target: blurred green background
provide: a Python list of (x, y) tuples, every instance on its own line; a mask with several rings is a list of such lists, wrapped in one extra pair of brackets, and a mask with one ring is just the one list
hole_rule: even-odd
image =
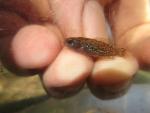
[(39, 103), (47, 98), (47, 96), (43, 88), (39, 78), (38, 75), (33, 76), (29, 77), (25, 77), (17, 76), (11, 73), (1, 65), (0, 66), (0, 113), (12, 113), (22, 109), (24, 109), (29, 106), (33, 104)]

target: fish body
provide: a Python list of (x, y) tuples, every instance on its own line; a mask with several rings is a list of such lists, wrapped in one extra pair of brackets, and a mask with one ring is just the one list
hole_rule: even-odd
[(80, 52), (88, 55), (93, 57), (108, 56), (115, 56), (119, 55), (120, 56), (124, 55), (125, 49), (123, 48), (117, 48), (110, 44), (100, 41), (94, 40), (96, 39), (92, 39), (81, 37), (74, 37), (70, 38), (67, 38), (65, 41), (65, 43), (68, 47)]

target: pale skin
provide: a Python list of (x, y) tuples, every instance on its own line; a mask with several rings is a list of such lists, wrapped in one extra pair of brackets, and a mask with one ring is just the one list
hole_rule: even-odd
[[(132, 79), (133, 75), (137, 72), (139, 68), (148, 67), (150, 66), (150, 29), (150, 11), (149, 0), (121, 0), (117, 2), (114, 0), (112, 4), (110, 0), (32, 0), (29, 4), (33, 7), (33, 11), (26, 11), (29, 9), (22, 11), (22, 6), (19, 7), (12, 2), (10, 7), (17, 7), (19, 8), (15, 10), (20, 10), (23, 12), (25, 16), (29, 16), (26, 19), (22, 17), (18, 17), (19, 14), (15, 13), (9, 13), (4, 10), (0, 12), (0, 15), (9, 15), (10, 19), (6, 17), (5, 22), (14, 20), (21, 27), (16, 27), (16, 24), (8, 24), (10, 30), (15, 29), (17, 30), (16, 34), (14, 35), (5, 34), (0, 37), (0, 50), (1, 54), (10, 55), (9, 57), (12, 61), (2, 61), (7, 64), (13, 61), (12, 66), (17, 66), (17, 70), (22, 69), (24, 73), (28, 70), (34, 70), (34, 73), (38, 73), (40, 69), (40, 76), (45, 87), (48, 91), (53, 87), (69, 87), (74, 86), (74, 89), (78, 88), (88, 77), (91, 85), (95, 84), (104, 85), (116, 84), (122, 82)], [(127, 49), (128, 53), (124, 57), (117, 56), (113, 58), (101, 58), (94, 62), (90, 57), (72, 50), (66, 47), (63, 42), (65, 38), (72, 37), (86, 37), (108, 42), (109, 32), (108, 34), (106, 19), (108, 20), (108, 25), (110, 25), (113, 36), (115, 42), (118, 47), (122, 47)], [(40, 18), (40, 26), (37, 18)], [(16, 0), (18, 3), (22, 1)], [(7, 0), (6, 1), (6, 8), (7, 6)], [(8, 48), (8, 42), (10, 46)]]

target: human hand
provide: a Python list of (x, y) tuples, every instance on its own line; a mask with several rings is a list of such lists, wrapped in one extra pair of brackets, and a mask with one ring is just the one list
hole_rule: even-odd
[[(148, 48), (148, 36), (149, 25), (144, 23), (148, 22), (148, 12), (146, 8), (148, 4), (142, 1), (138, 2), (134, 0), (134, 1), (121, 0), (120, 2), (111, 2), (110, 0), (100, 1), (68, 0), (70, 1), (62, 0), (33, 0), (31, 3), (28, 1), (11, 0), (11, 1), (4, 0), (0, 3), (3, 10), (0, 12), (3, 17), (0, 17), (1, 21), (0, 26), (2, 26), (0, 42), (1, 47), (0, 48), (1, 57), (4, 64), (11, 70), (15, 72), (24, 73), (28, 72), (31, 73), (39, 73), (47, 92), (56, 97), (63, 97), (74, 94), (79, 91), (88, 78), (88, 85), (93, 93), (97, 96), (101, 97), (112, 92), (110, 89), (119, 89), (114, 93), (125, 90), (132, 78), (137, 71), (138, 67), (137, 59), (141, 66), (150, 66), (150, 56)], [(64, 38), (73, 37), (87, 37), (108, 42), (109, 34), (106, 25), (106, 21), (104, 13), (109, 21), (108, 23), (111, 27), (112, 32), (115, 38), (115, 41), (118, 47), (123, 47), (130, 51), (128, 54), (123, 57), (107, 58), (99, 59), (96, 61), (89, 57), (71, 50), (63, 45)], [(4, 9), (14, 10), (18, 14), (8, 12)], [(18, 32), (14, 36), (13, 35), (14, 32)], [(140, 14), (138, 11), (140, 6)], [(20, 28), (25, 25), (27, 27)], [(136, 48), (140, 48), (138, 52)]]

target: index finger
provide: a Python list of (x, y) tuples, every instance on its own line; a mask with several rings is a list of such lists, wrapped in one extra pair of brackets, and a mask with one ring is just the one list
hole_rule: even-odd
[[(116, 97), (116, 95), (120, 94), (120, 92), (125, 90), (129, 84), (127, 83), (132, 80), (133, 76), (136, 72), (138, 69), (138, 65), (135, 59), (131, 54), (128, 54), (122, 57), (118, 56), (114, 56), (113, 58), (109, 57), (102, 57), (98, 59), (95, 63), (94, 68), (92, 72), (92, 75), (89, 77), (88, 84), (92, 92), (97, 96), (101, 98), (109, 97), (110, 98)], [(109, 43), (108, 40), (109, 34), (106, 25), (107, 24), (106, 21), (104, 14), (103, 9), (96, 1), (89, 1), (85, 6), (83, 17), (83, 25), (85, 30), (84, 31), (84, 36), (87, 37), (93, 37), (97, 40), (101, 40), (106, 42)], [(115, 90), (111, 90), (114, 89), (115, 87)]]
[[(43, 76), (43, 80), (47, 90), (52, 96), (57, 97), (65, 97), (73, 94), (79, 91), (84, 84), (85, 81), (87, 77), (91, 72), (93, 65), (92, 59), (88, 57), (74, 51), (73, 51), (66, 47), (64, 47), (61, 51), (60, 53), (54, 61), (47, 69)], [(51, 3), (50, 4), (54, 13), (55, 14), (53, 19), (60, 29), (64, 37), (63, 36), (64, 41), (66, 37), (73, 37), (83, 36), (82, 21), (82, 13), (84, 4), (84, 0), (63, 0), (65, 1), (57, 0), (53, 0), (49, 2)]]

